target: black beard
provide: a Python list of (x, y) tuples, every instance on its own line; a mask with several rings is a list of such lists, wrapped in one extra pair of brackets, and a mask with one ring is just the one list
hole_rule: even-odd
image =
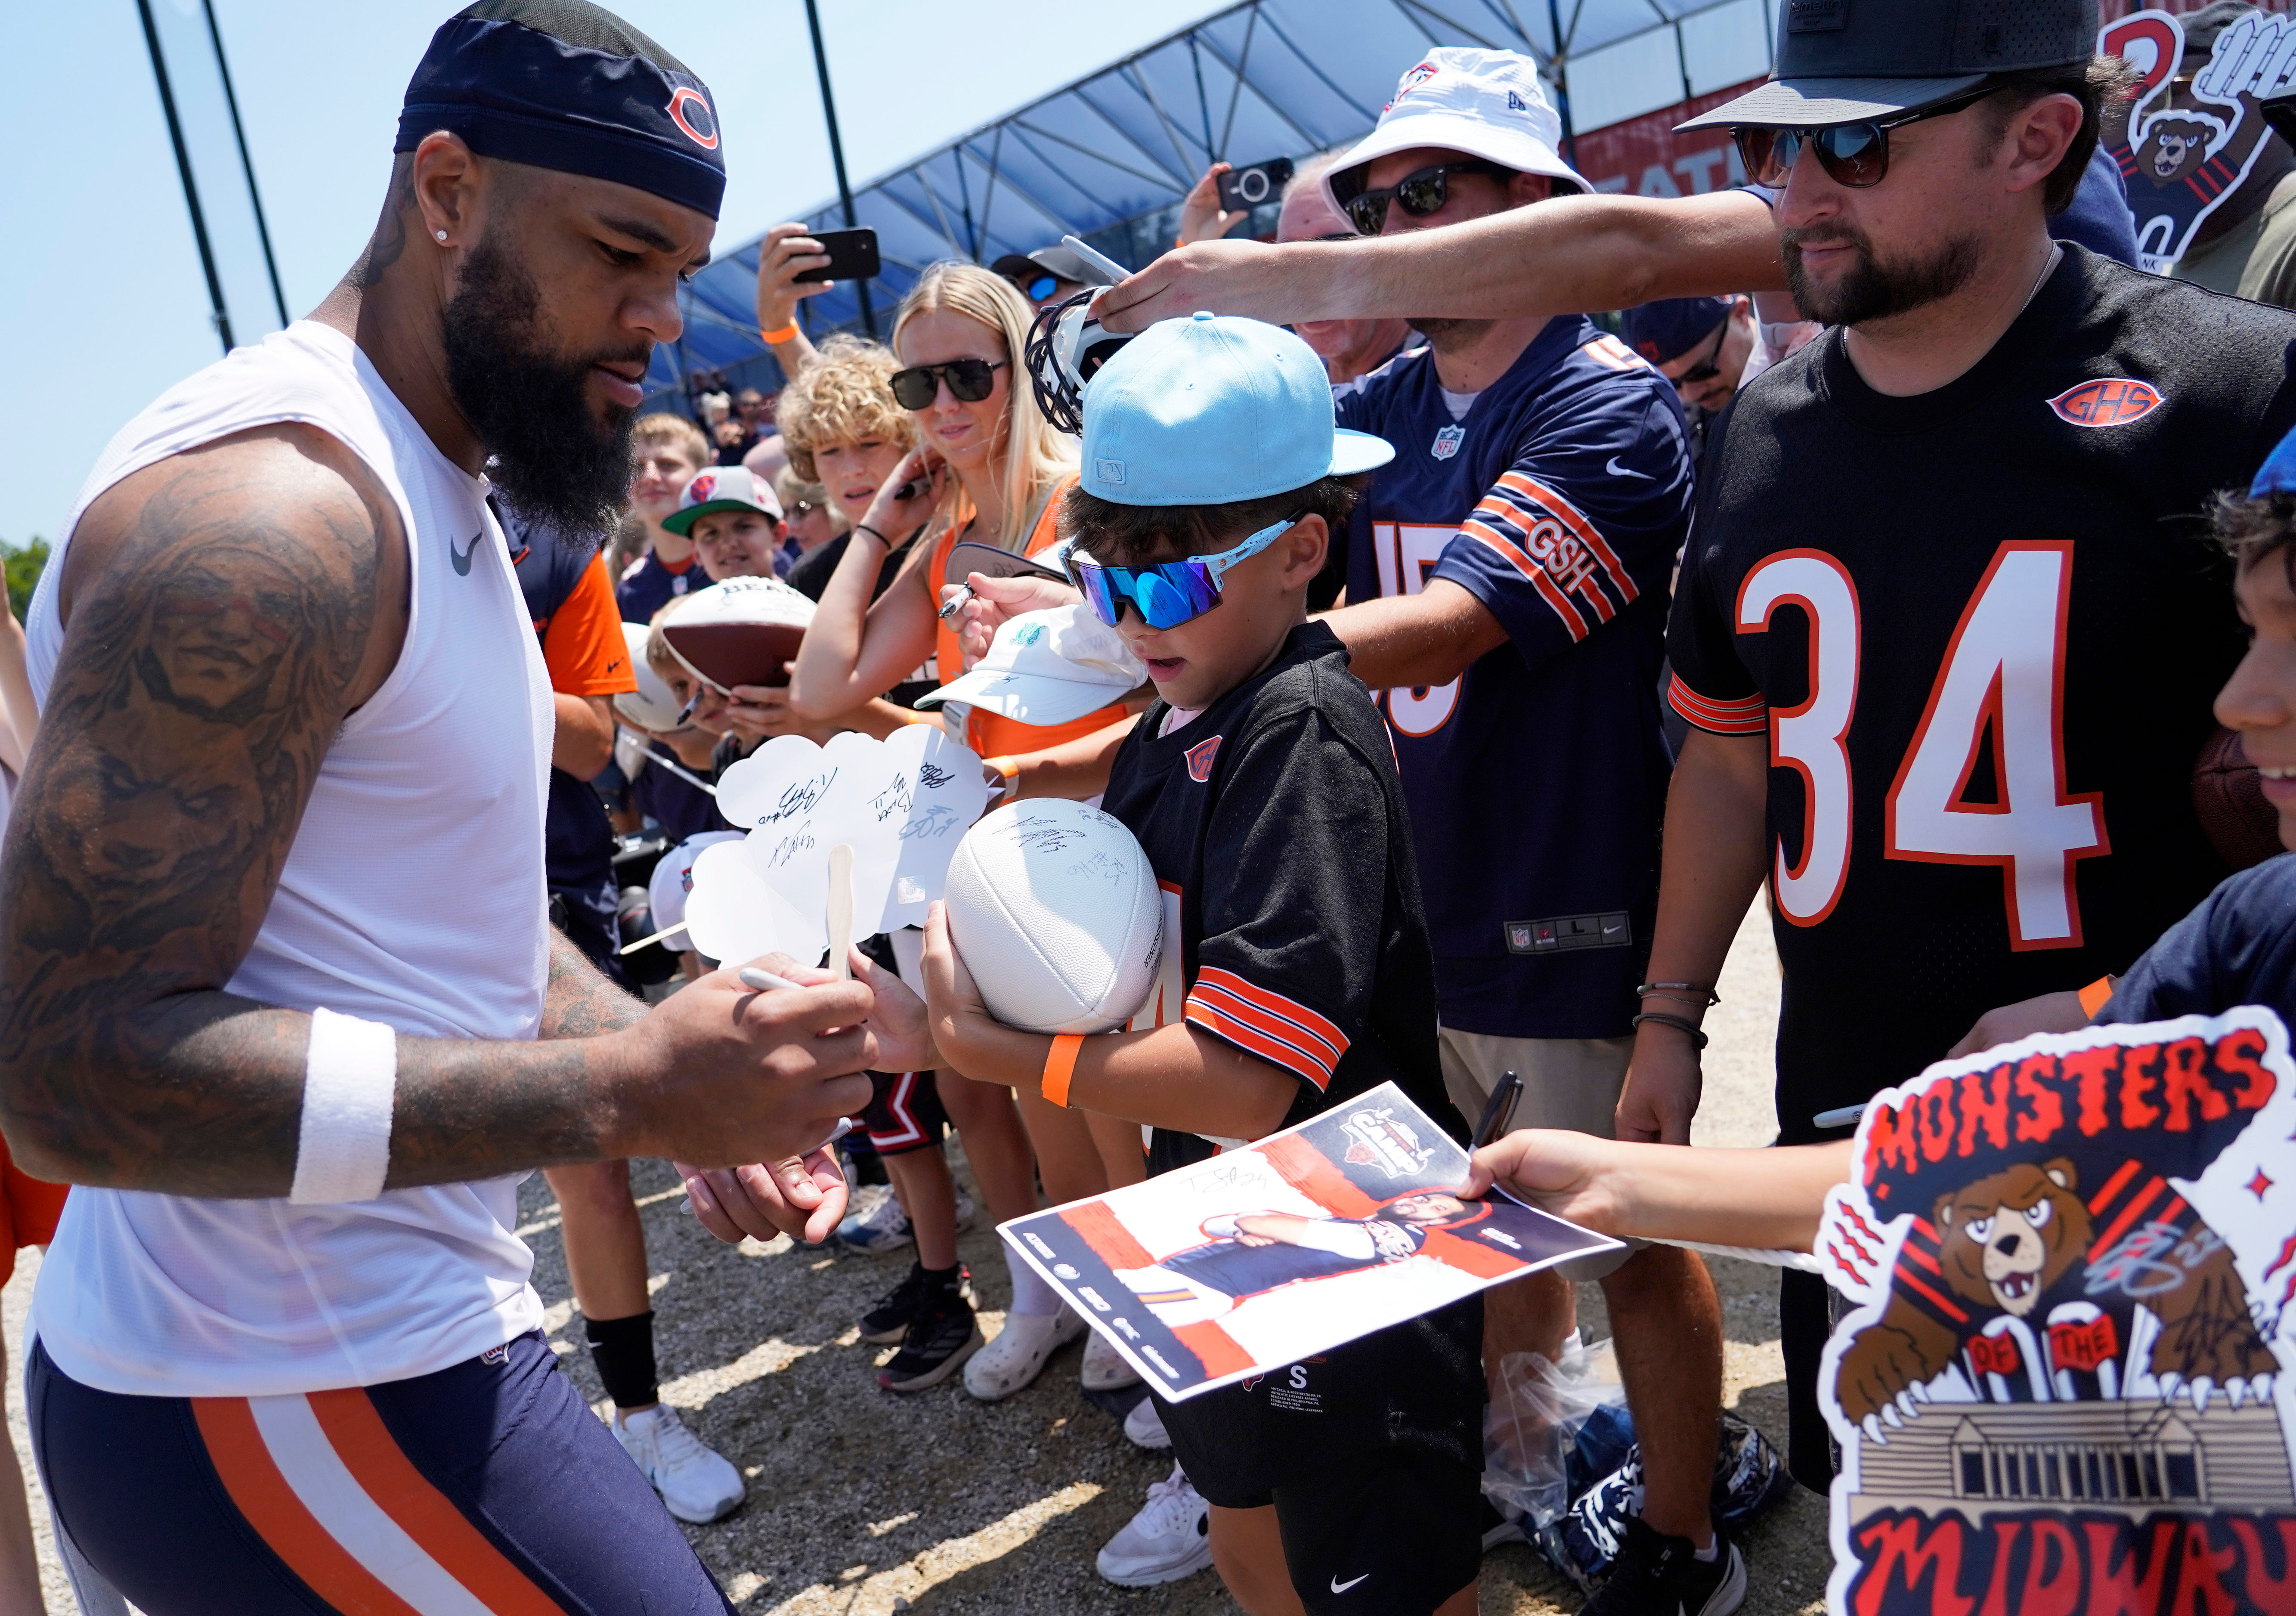
[[(1825, 324), (1850, 326), (1906, 313), (1950, 297), (1965, 284), (1978, 267), (1980, 250), (1978, 241), (1967, 236), (1947, 242), (1924, 260), (1882, 260), (1861, 234), (1837, 230), (1822, 233), (1788, 231), (1782, 237), (1782, 253), (1790, 291), (1803, 317)], [(1800, 247), (1807, 239), (1827, 244), (1841, 241), (1851, 242), (1857, 256), (1852, 267), (1833, 291), (1821, 291), (1804, 275)]]
[(1470, 346), (1482, 336), (1495, 322), (1485, 319), (1430, 317), (1411, 319), (1408, 324), (1423, 336), (1434, 350), (1439, 353), (1452, 353)]
[(443, 311), (442, 332), (450, 391), (489, 454), (488, 477), (521, 514), (570, 537), (611, 533), (628, 495), (635, 411), (614, 407), (611, 426), (602, 426), (586, 394), (592, 364), (603, 360), (649, 359), (650, 352), (601, 354), (570, 359), (553, 352), (541, 335), (541, 291), (524, 267), (504, 253), (491, 234), (473, 247), (464, 261), (460, 284)]

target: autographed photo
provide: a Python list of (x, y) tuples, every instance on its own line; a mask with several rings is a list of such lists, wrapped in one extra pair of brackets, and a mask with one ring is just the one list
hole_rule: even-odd
[(1305, 1124), (1136, 1185), (1013, 1221), (999, 1230), (1168, 1399), (1177, 1400), (1300, 1360), (1481, 1290), (1580, 1255), (1616, 1249), (1618, 1243), (1501, 1195), (1465, 1202), (1450, 1193), (1466, 1174), (1467, 1153), (1390, 1083)]

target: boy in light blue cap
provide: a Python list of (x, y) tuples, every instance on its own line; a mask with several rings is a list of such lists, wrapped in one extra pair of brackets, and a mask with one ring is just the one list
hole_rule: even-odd
[[(1103, 806), (1136, 834), (1166, 893), (1164, 976), (1131, 1031), (1082, 1039), (1020, 1032), (988, 1017), (936, 910), (927, 933), (926, 972), (939, 1056), (966, 1074), (1152, 1127), (1150, 1170), (1168, 1171), (1328, 1111), (1389, 1080), (1463, 1143), (1468, 1130), (1447, 1095), (1438, 1055), (1435, 973), (1402, 794), (1385, 724), (1329, 628), (1306, 620), (1307, 592), (1357, 495), (1349, 480), (1391, 457), (1385, 441), (1336, 428), (1323, 364), (1298, 336), (1251, 320), (1201, 315), (1154, 325), (1108, 362), (1086, 391), (1082, 473), (1062, 518), (1086, 603), (1145, 663), (1159, 696), (1116, 753)], [(1102, 1554), (1102, 1574), (1128, 1584), (1165, 1580), (1211, 1559), (1246, 1610), (1283, 1609), (1287, 1585), (1309, 1612), (1472, 1612), (1480, 1548), (1480, 1301), (1471, 1298), (1266, 1376), (1158, 1407), (1183, 1471)], [(1217, 1374), (1236, 1345), (1215, 1320), (1165, 1330), (1156, 1349)], [(1210, 1505), (1209, 1520), (1174, 1503), (1190, 1481)], [(1113, 1270), (1148, 1271), (1115, 1252)]]

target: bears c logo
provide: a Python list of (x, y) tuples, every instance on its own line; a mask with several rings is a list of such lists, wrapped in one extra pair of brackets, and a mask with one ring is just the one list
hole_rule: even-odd
[(669, 117), (686, 135), (704, 149), (716, 150), (719, 144), (719, 136), (712, 109), (705, 96), (693, 88), (681, 86), (675, 91), (668, 110)]
[(1209, 783), (1217, 752), (1224, 737), (1216, 736), (1189, 750), (1185, 755), (1190, 777), (1198, 783)]
[(2149, 382), (2126, 378), (2100, 378), (2079, 384), (2048, 401), (2051, 408), (2065, 422), (2079, 427), (2095, 429), (2132, 423), (2150, 414), (2163, 402), (2162, 396)]

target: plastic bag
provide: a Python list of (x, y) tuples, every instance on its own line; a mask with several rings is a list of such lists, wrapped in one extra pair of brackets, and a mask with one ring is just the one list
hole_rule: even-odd
[(1495, 1507), (1531, 1532), (1564, 1514), (1577, 1494), (1619, 1465), (1634, 1439), (1621, 1385), (1600, 1373), (1596, 1356), (1574, 1331), (1563, 1344), (1560, 1364), (1531, 1352), (1510, 1353), (1502, 1360), (1502, 1387), (1486, 1410), (1483, 1490)]

